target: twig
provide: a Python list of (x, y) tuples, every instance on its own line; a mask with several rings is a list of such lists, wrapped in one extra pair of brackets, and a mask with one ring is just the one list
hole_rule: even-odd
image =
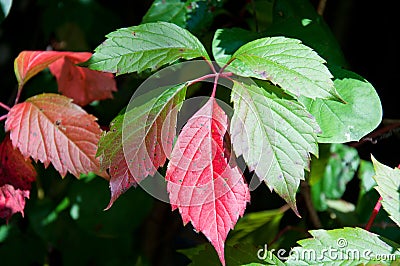
[(317, 13), (321, 16), (323, 16), (324, 11), (325, 11), (327, 0), (320, 0), (317, 8)]
[(356, 148), (360, 146), (366, 142), (370, 142), (373, 144), (375, 144), (380, 140), (387, 138), (391, 136), (393, 131), (398, 128), (400, 129), (400, 123), (393, 123), (378, 129), (379, 130), (374, 131), (363, 138), (359, 141), (348, 144), (352, 147)]
[(301, 189), (300, 191), (304, 199), (309, 215), (310, 218), (313, 226), (318, 229), (318, 228), (322, 228), (322, 224), (316, 211), (313, 205), (312, 200), (310, 194), (310, 188), (308, 183), (304, 181), (302, 181), (301, 184)]
[(1, 107), (7, 110), (8, 111), (12, 110), (11, 109), (10, 107), (5, 104), (1, 102), (0, 103), (0, 107)]

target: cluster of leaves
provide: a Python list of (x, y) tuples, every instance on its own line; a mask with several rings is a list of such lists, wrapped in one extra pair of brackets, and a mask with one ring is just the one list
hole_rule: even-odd
[[(51, 163), (62, 177), (68, 172), (77, 177), (91, 172), (110, 180), (111, 198), (108, 208), (128, 189), (152, 175), (169, 160), (165, 178), (172, 209), (178, 209), (185, 224), (191, 222), (196, 231), (202, 232), (214, 247), (222, 264), (233, 261), (245, 264), (254, 262), (284, 264), (270, 252), (265, 262), (256, 257), (257, 249), (240, 243), (240, 230), (246, 230), (246, 220), (236, 225), (239, 217), (243, 215), (250, 198), (250, 191), (242, 172), (235, 162), (237, 156), (242, 156), (249, 170), (284, 199), (297, 215), (296, 196), (301, 181), (307, 176), (312, 188), (312, 199), (318, 210), (333, 208), (344, 192), (345, 185), (350, 181), (358, 167), (359, 161), (341, 144), (330, 145), (327, 153), (336, 155), (318, 160), (322, 165), (310, 163), (311, 154), (318, 156), (320, 143), (343, 143), (358, 140), (377, 127), (382, 115), (380, 101), (372, 85), (356, 74), (342, 68), (341, 61), (335, 58), (327, 62), (312, 49), (295, 38), (275, 36), (273, 27), (265, 35), (236, 28), (216, 30), (211, 46), (212, 54), (218, 68), (214, 65), (206, 48), (190, 31), (196, 32), (198, 11), (220, 6), (219, 1), (155, 1), (139, 25), (111, 32), (94, 53), (43, 51), (24, 51), (15, 60), (15, 71), (18, 82), (18, 91), (15, 103), (4, 117), (7, 134), (0, 147), (0, 216), (7, 219), (17, 212), (22, 212), (36, 174), (30, 159), (42, 162), (46, 167)], [(118, 75), (157, 69), (180, 60), (189, 60), (200, 57), (209, 64), (212, 75), (164, 87), (162, 93), (143, 104), (118, 115), (112, 122), (109, 131), (103, 133), (93, 116), (80, 107), (95, 101), (111, 98), (116, 88), (112, 72)], [(299, 241), (298, 254), (311, 248), (317, 252), (314, 258), (289, 257), (286, 264), (319, 263), (338, 263), (339, 259), (333, 260), (323, 253), (325, 248), (337, 245), (340, 236), (348, 241), (345, 248), (361, 250), (370, 248), (369, 243), (380, 243), (371, 251), (373, 255), (388, 254), (400, 255), (398, 244), (359, 228), (346, 228), (328, 231), (318, 230), (309, 232), (315, 238)], [(386, 167), (374, 160), (377, 188), (383, 199), (382, 205), (395, 223), (399, 226), (399, 170)], [(175, 132), (178, 111), (192, 85), (209, 77), (214, 78), (214, 87), (210, 98), (187, 122), (179, 134)], [(22, 89), (28, 80), (48, 67), (57, 80), (60, 94), (41, 94), (18, 103)], [(218, 79), (226, 79), (232, 82), (231, 102), (234, 110), (232, 118), (228, 117), (215, 99)], [(210, 263), (213, 257), (207, 247), (202, 246), (192, 250), (182, 251), (195, 263)], [(320, 29), (317, 18), (313, 17), (303, 23), (311, 29), (310, 36)], [(235, 225), (239, 233), (235, 236), (225, 252), (225, 242), (229, 232)], [(280, 211), (266, 215), (278, 220), (283, 216)], [(338, 183), (336, 192), (329, 181)], [(356, 263), (368, 262), (371, 258), (363, 258)], [(169, 118), (167, 130), (161, 126)], [(255, 83), (249, 83), (244, 78), (250, 78)], [(343, 161), (347, 162), (345, 167), (339, 166)]]
[[(18, 91), (15, 103), (6, 116), (5, 130), (10, 132), (1, 143), (1, 153), (2, 171), (0, 176), (2, 196), (1, 201), (1, 217), (8, 219), (16, 212), (23, 212), (25, 201), (29, 196), (31, 182), (35, 181), (36, 174), (30, 160), (41, 161), (47, 168), (50, 162), (63, 178), (68, 172), (77, 177), (92, 172), (107, 179), (108, 174), (100, 169), (99, 160), (95, 156), (101, 133), (100, 127), (96, 122), (96, 118), (82, 109), (79, 105), (85, 105), (93, 101), (112, 97), (112, 91), (116, 91), (116, 84), (112, 74), (99, 72), (75, 65), (89, 59), (92, 54), (88, 53), (48, 51), (23, 51), (15, 60), (15, 72), (18, 82)], [(60, 92), (65, 95), (46, 93), (29, 98), (22, 103), (18, 103), (19, 96), (27, 81), (35, 75), (48, 67), (57, 80)]]

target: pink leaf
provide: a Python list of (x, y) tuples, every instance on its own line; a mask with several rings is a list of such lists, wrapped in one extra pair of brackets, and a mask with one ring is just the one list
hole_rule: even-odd
[(31, 187), (31, 183), (36, 180), (36, 172), (30, 160), (31, 159), (25, 160), (21, 153), (16, 149), (14, 149), (10, 140), (9, 136), (8, 134), (0, 145), (0, 217), (9, 220), (14, 213), (19, 212), (23, 215), (23, 212), (25, 204), (25, 198), (29, 198), (29, 191)]
[(10, 131), (10, 136), (13, 146), (18, 148), (25, 158), (32, 157), (35, 161), (40, 160), (46, 167), (51, 163), (58, 172), (64, 177), (68, 171), (78, 178), (81, 173), (93, 172), (105, 177), (106, 173), (100, 171), (99, 161), (95, 157), (97, 146), (101, 132), (99, 125), (95, 122), (96, 118), (88, 114), (80, 107), (72, 103), (70, 99), (64, 96), (56, 94), (41, 94), (28, 99), (23, 103), (18, 104), (12, 107), (8, 115), (5, 125), (6, 131)]
[(16, 189), (11, 185), (5, 184), (2, 186), (0, 186), (0, 218), (6, 219), (8, 221), (14, 213), (20, 212), (24, 216), (25, 198), (29, 198), (30, 190), (24, 190)]
[(233, 158), (227, 158), (224, 143), (224, 137), (227, 133), (228, 119), (225, 113), (218, 105), (215, 99), (211, 98), (198, 112), (191, 117), (183, 129), (173, 149), (166, 176), (168, 190), (171, 204), (173, 209), (179, 208), (184, 224), (191, 222), (195, 229), (202, 232), (209, 240), (215, 248), (222, 263), (225, 264), (224, 253), (224, 243), (230, 229), (234, 227), (239, 217), (243, 215), (247, 203), (250, 199), (250, 193), (242, 175)]

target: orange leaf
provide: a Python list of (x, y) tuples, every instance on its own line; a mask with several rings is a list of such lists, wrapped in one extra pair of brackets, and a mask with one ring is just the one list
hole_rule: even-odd
[(112, 92), (117, 90), (113, 74), (92, 70), (75, 65), (84, 62), (90, 58), (92, 54), (87, 52), (73, 52), (51, 51), (24, 51), (19, 54), (14, 63), (14, 69), (19, 85), (20, 92), (25, 83), (36, 74), (48, 67), (57, 80), (59, 92), (73, 99), (78, 105), (86, 105), (93, 101), (112, 98)]
[(51, 163), (58, 172), (64, 177), (68, 171), (78, 178), (81, 173), (93, 172), (104, 177), (108, 176), (104, 171), (100, 172), (99, 162), (95, 157), (97, 146), (101, 132), (99, 125), (95, 122), (96, 118), (88, 114), (79, 106), (72, 103), (70, 98), (56, 94), (41, 94), (27, 99), (26, 102), (18, 104), (12, 107), (8, 115), (5, 125), (6, 131), (10, 131), (10, 136), (13, 146), (18, 148), (24, 157), (32, 157), (35, 161), (40, 160), (46, 167)]
[(46, 68), (52, 63), (63, 56), (63, 52), (51, 51), (22, 51), (14, 61), (14, 68), (15, 74), (17, 78), (19, 86), (19, 90), (22, 89), (23, 85), (31, 78), (38, 73)]

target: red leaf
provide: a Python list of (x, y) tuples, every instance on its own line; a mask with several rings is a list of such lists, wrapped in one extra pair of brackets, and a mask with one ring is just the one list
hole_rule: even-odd
[(19, 85), (20, 90), (24, 84), (32, 77), (49, 66), (52, 63), (63, 56), (63, 52), (51, 51), (22, 51), (14, 61), (14, 69)]
[(19, 54), (14, 63), (14, 69), (19, 85), (19, 91), (28, 80), (39, 72), (48, 67), (57, 80), (59, 91), (63, 94), (73, 99), (78, 105), (85, 105), (95, 100), (100, 100), (112, 98), (112, 91), (117, 91), (113, 74), (96, 71), (74, 65), (86, 61), (90, 58), (92, 54), (87, 52), (72, 52), (50, 51), (24, 51)]
[(15, 189), (12, 185), (6, 184), (0, 187), (0, 218), (6, 219), (8, 221), (14, 213), (20, 212), (24, 216), (25, 198), (29, 198), (30, 190), (25, 190)]
[(173, 210), (179, 208), (184, 224), (191, 222), (195, 229), (202, 232), (209, 240), (215, 248), (222, 263), (225, 264), (224, 253), (224, 243), (230, 229), (234, 227), (239, 217), (243, 215), (247, 203), (250, 199), (249, 189), (245, 183), (241, 172), (232, 158), (225, 158), (224, 136), (227, 132), (228, 120), (226, 115), (212, 97), (198, 112), (191, 117), (183, 129), (173, 149), (166, 176), (168, 193)]
[(96, 100), (102, 100), (113, 97), (112, 92), (117, 90), (113, 74), (109, 73), (101, 72), (77, 66), (74, 64), (84, 62), (90, 58), (92, 54), (90, 53), (82, 53), (64, 52), (65, 57), (56, 61), (49, 66), (51, 73), (56, 77), (58, 85), (58, 90), (64, 95), (73, 99), (76, 104), (83, 106), (88, 104)]
[(35, 161), (39, 160), (44, 163), (46, 168), (51, 162), (55, 168), (62, 176), (66, 175), (67, 171), (78, 177), (82, 173), (94, 172), (99, 175), (106, 176), (105, 172), (100, 172), (99, 162), (95, 157), (98, 142), (100, 137), (101, 131), (95, 117), (86, 113), (82, 108), (72, 103), (70, 98), (56, 94), (41, 94), (27, 99), (26, 102), (18, 104), (12, 107), (8, 115), (5, 125), (6, 131), (10, 131), (10, 136), (13, 146), (18, 148), (25, 158), (32, 157)]
[(27, 161), (18, 150), (14, 149), (8, 134), (0, 145), (0, 218), (4, 218), (8, 220), (15, 212), (21, 212), (22, 216), (25, 204), (25, 198), (29, 198), (29, 191), (31, 187), (31, 183), (36, 180), (36, 172), (29, 158)]
[[(110, 208), (115, 200), (128, 189), (144, 179), (150, 175), (154, 175), (159, 167), (164, 165), (167, 157), (171, 153), (173, 140), (176, 134), (176, 122), (179, 106), (185, 98), (186, 90), (186, 84), (181, 84), (161, 89), (157, 92), (149, 92), (152, 97), (151, 99), (142, 104), (140, 100), (137, 106), (116, 117), (112, 122), (110, 126), (110, 131), (103, 135), (99, 143), (98, 155), (100, 156), (102, 167), (109, 169), (110, 178), (111, 199), (106, 209)], [(123, 130), (125, 133), (123, 137)]]

